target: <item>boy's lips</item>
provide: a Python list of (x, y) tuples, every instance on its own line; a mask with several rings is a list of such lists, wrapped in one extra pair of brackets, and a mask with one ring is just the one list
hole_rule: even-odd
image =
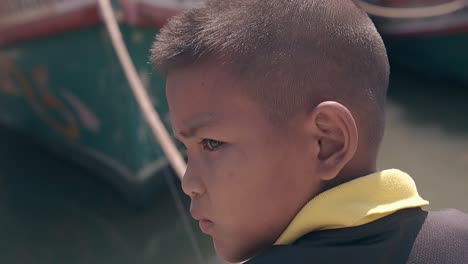
[(206, 233), (207, 234), (211, 233), (210, 231), (212, 230), (214, 226), (214, 222), (206, 218), (199, 214), (194, 210), (190, 210), (190, 212), (193, 218), (199, 222), (199, 226), (202, 232)]
[(199, 226), (202, 232), (208, 234), (210, 234), (214, 226), (214, 223), (211, 221), (206, 219), (203, 219), (199, 220)]

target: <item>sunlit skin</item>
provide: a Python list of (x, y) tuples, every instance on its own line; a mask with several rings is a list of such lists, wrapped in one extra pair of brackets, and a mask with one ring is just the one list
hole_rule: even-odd
[(208, 62), (169, 71), (167, 77), (167, 96), (170, 109), (171, 123), (175, 136), (187, 147), (188, 159), (188, 167), (182, 182), (182, 188), (191, 199), (190, 213), (200, 224), (201, 230), (211, 236), (218, 255), (227, 261), (236, 262), (249, 259), (274, 243), (300, 209), (311, 199), (323, 190), (326, 182), (333, 180), (353, 157), (357, 149), (358, 135), (356, 124), (349, 110), (337, 102), (323, 102), (315, 107), (313, 111), (298, 113), (279, 126), (270, 122), (263, 107), (244, 92), (249, 84), (234, 77), (227, 68)]

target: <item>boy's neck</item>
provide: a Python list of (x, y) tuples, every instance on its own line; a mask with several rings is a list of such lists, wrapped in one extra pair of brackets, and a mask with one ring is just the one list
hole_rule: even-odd
[(321, 192), (323, 192), (342, 184), (364, 176), (366, 176), (377, 172), (377, 167), (375, 162), (366, 166), (352, 166), (352, 164), (345, 166), (335, 178), (331, 180), (323, 182)]

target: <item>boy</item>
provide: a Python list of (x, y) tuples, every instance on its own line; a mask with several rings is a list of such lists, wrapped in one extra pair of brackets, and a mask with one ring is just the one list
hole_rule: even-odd
[(410, 176), (398, 170), (377, 171), (376, 160), (384, 129), (384, 109), (389, 70), (385, 47), (370, 19), (350, 0), (209, 0), (197, 8), (189, 10), (174, 18), (161, 30), (152, 49), (152, 61), (167, 78), (167, 95), (174, 134), (187, 148), (188, 166), (182, 185), (184, 192), (191, 197), (191, 214), (199, 223), (201, 230), (212, 237), (217, 254), (228, 261), (256, 263), (468, 263), (468, 216), (456, 210), (425, 212), (421, 208), (429, 203), (420, 197)]

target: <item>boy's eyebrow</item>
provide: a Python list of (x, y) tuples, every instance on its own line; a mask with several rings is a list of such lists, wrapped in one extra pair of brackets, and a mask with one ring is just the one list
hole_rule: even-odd
[(188, 121), (183, 130), (179, 131), (179, 133), (182, 137), (187, 138), (193, 137), (193, 136), (197, 134), (198, 130), (199, 130), (204, 127), (212, 125), (216, 120), (216, 115), (213, 113), (205, 113), (195, 117)]

